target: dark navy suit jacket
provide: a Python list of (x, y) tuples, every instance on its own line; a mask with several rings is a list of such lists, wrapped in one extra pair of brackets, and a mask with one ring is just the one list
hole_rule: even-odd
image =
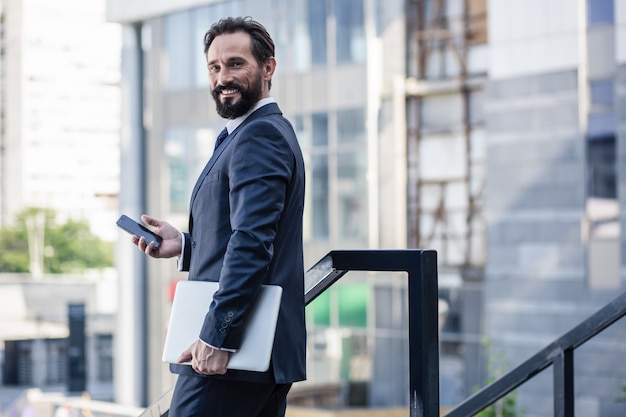
[[(189, 231), (185, 239), (183, 270), (189, 270), (189, 280), (220, 281), (220, 286), (199, 336), (204, 341), (214, 347), (238, 349), (242, 339), (244, 320), (262, 284), (280, 285), (283, 292), (270, 368), (276, 383), (289, 383), (304, 379), (306, 339), (304, 304), (304, 277), (302, 235), (302, 215), (304, 202), (305, 168), (300, 148), (292, 126), (283, 116), (277, 104), (271, 103), (256, 110), (219, 146), (198, 179), (191, 196)], [(238, 373), (229, 370), (225, 377)]]

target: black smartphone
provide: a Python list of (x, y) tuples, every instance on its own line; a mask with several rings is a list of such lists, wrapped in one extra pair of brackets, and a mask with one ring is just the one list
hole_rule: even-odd
[(121, 215), (116, 223), (118, 227), (127, 232), (138, 237), (144, 237), (144, 238), (148, 244), (154, 241), (155, 242), (154, 247), (155, 249), (159, 247), (162, 241), (162, 238), (141, 224), (132, 219), (125, 215)]

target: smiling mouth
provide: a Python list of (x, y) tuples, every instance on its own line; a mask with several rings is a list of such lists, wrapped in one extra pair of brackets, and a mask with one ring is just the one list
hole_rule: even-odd
[(220, 92), (222, 96), (230, 96), (235, 94), (239, 92), (239, 90), (238, 89), (234, 89), (230, 88), (232, 89), (224, 89)]

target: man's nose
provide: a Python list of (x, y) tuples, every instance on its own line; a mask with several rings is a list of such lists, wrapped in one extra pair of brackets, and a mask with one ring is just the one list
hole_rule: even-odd
[(221, 85), (225, 85), (229, 84), (232, 80), (232, 75), (230, 71), (226, 68), (222, 68), (219, 73), (218, 80), (218, 84)]

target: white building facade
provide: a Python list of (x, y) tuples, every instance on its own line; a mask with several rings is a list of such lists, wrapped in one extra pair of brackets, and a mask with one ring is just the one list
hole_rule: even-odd
[(119, 25), (105, 21), (105, 1), (66, 0), (51, 2), (40, 0), (3, 0), (0, 4), (2, 21), (1, 122), (0, 139), (2, 146), (0, 165), (0, 221), (5, 225), (13, 222), (15, 214), (27, 207), (53, 208), (61, 218), (86, 219), (99, 237), (112, 242), (118, 234), (113, 225), (118, 210), (119, 170), (120, 57), (121, 33)]

